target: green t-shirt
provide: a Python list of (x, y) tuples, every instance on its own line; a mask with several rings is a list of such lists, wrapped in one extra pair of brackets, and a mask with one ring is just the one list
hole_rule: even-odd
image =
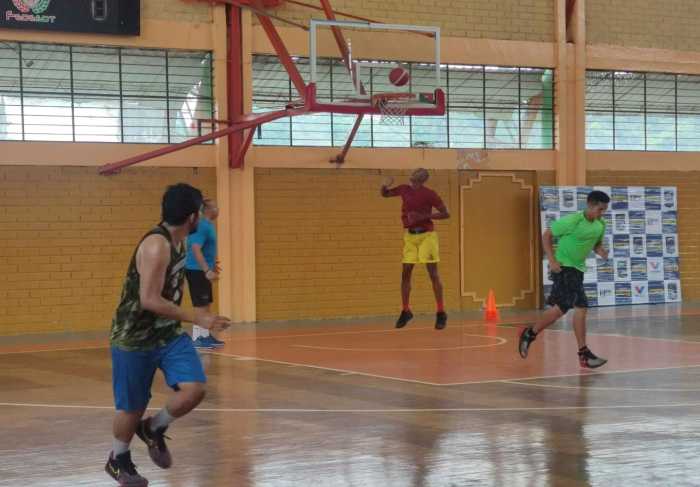
[(590, 221), (585, 217), (584, 212), (578, 212), (559, 219), (552, 223), (551, 228), (552, 235), (559, 239), (555, 254), (556, 259), (563, 266), (576, 268), (582, 272), (586, 272), (586, 258), (595, 246), (602, 241), (605, 230), (605, 222), (601, 219)]

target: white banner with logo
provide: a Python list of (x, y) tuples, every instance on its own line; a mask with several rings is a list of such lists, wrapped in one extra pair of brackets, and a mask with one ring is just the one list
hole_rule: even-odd
[[(584, 286), (591, 306), (677, 302), (681, 301), (680, 268), (679, 264), (677, 218), (677, 187), (568, 187), (542, 186), (540, 192), (541, 229), (543, 233), (557, 219), (577, 211), (583, 211), (587, 206), (587, 194), (594, 190), (601, 190), (611, 196), (611, 202), (605, 215), (606, 225), (604, 244), (609, 251), (609, 258), (604, 260), (592, 253), (587, 258), (587, 270), (584, 277)], [(549, 274), (548, 262), (545, 255), (543, 259), (543, 281), (545, 297), (549, 295), (552, 283)]]

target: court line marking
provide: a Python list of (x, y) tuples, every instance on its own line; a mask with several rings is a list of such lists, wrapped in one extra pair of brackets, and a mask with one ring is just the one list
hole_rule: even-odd
[(464, 333), (463, 336), (483, 337), (497, 340), (496, 343), (480, 345), (469, 345), (453, 347), (433, 348), (352, 348), (330, 347), (307, 345), (290, 345), (291, 347), (318, 350), (342, 351), (357, 352), (408, 352), (415, 351), (419, 352), (424, 351), (444, 351), (492, 347), (502, 345), (508, 342), (505, 338), (485, 335), (468, 334)]
[(663, 367), (632, 369), (625, 370), (605, 371), (583, 369), (578, 373), (558, 375), (538, 376), (507, 379), (496, 379), (483, 381), (469, 382), (446, 383), (436, 385), (450, 386), (467, 385), (499, 382), (512, 381), (522, 381), (544, 379), (579, 377), (602, 375), (620, 374), (642, 372), (648, 372), (692, 368), (700, 368), (700, 364), (693, 364), (689, 365), (683, 365)]
[[(248, 337), (237, 337), (236, 334), (241, 332), (234, 332), (228, 336), (232, 339), (243, 341), (294, 338), (299, 338), (319, 336), (342, 335), (365, 334), (388, 333), (401, 333), (425, 330), (434, 330), (434, 326), (410, 326), (412, 327), (399, 329), (392, 328), (377, 330), (352, 330), (332, 332), (328, 332), (297, 334), (279, 335)], [(493, 323), (485, 322), (465, 324), (456, 324), (450, 325), (445, 329), (450, 331), (457, 327), (464, 328), (482, 326), (488, 326), (513, 325), (530, 323), (530, 321), (523, 322), (519, 321), (515, 322), (507, 322)]]
[[(428, 412), (433, 413), (456, 412), (514, 412), (537, 411), (594, 410), (635, 409), (676, 408), (695, 408), (700, 406), (699, 402), (692, 403), (639, 404), (627, 405), (591, 406), (551, 406), (529, 407), (459, 408), (422, 408), (380, 409), (317, 409), (295, 408), (209, 408), (203, 407), (194, 409), (193, 412), (222, 412), (245, 413), (301, 413), (370, 414), (397, 414), (406, 413), (410, 414)], [(114, 406), (78, 405), (60, 404), (23, 403), (0, 402), (0, 407), (15, 407), (61, 409), (75, 409), (114, 410)], [(159, 410), (159, 407), (151, 407), (147, 410)]]
[[(471, 381), (447, 383), (437, 383), (412, 379), (379, 375), (358, 371), (325, 367), (308, 364), (302, 364), (241, 355), (228, 354), (219, 352), (202, 351), (209, 355), (215, 355), (233, 358), (242, 361), (257, 361), (273, 363), (294, 367), (300, 367), (337, 372), (348, 375), (357, 375), (387, 380), (393, 380), (437, 387), (471, 385), (499, 383), (506, 383), (510, 381), (526, 381), (530, 380), (564, 378), (641, 372), (669, 370), (700, 367), (700, 364), (661, 367), (611, 371), (593, 371), (583, 370), (578, 373), (554, 375), (522, 377), (511, 379), (489, 379), (478, 381)], [(0, 352), (0, 355), (53, 352), (58, 351), (77, 351), (109, 348), (109, 346), (97, 346), (95, 347), (67, 348)], [(567, 330), (548, 330), (564, 332)], [(382, 332), (387, 330), (378, 330)], [(648, 338), (654, 340), (657, 338)]]
[[(353, 330), (334, 332), (329, 332), (287, 335), (279, 335), (256, 337), (237, 337), (233, 334), (229, 335), (232, 339), (242, 341), (295, 338), (299, 338), (319, 336), (347, 335), (385, 333), (404, 333), (409, 331), (431, 330), (435, 327), (429, 326), (399, 329), (371, 330)], [(646, 340), (663, 341), (700, 345), (700, 341), (676, 339), (660, 337), (647, 337), (626, 335), (607, 333), (587, 333), (587, 337), (604, 337), (627, 338)], [(512, 329), (509, 325), (526, 325), (534, 322), (530, 320), (524, 321), (503, 322), (495, 323), (485, 322), (467, 324), (453, 325), (447, 329), (452, 329), (457, 326), (462, 328), (484, 326), (490, 326), (501, 327)], [(573, 330), (561, 329), (547, 329), (546, 332), (569, 333), (573, 334)]]
[[(488, 379), (480, 381), (472, 381), (449, 383), (437, 383), (419, 380), (379, 375), (358, 371), (325, 367), (308, 364), (302, 364), (248, 356), (205, 351), (209, 355), (215, 355), (233, 358), (242, 361), (259, 361), (297, 367), (304, 367), (321, 370), (325, 370), (342, 373), (349, 375), (358, 375), (375, 378), (420, 384), (438, 387), (498, 383), (506, 383), (514, 379)], [(521, 377), (513, 380), (520, 381), (544, 379), (578, 377), (592, 375), (615, 374), (692, 368), (700, 367), (700, 364), (690, 365), (635, 369), (618, 371), (589, 371), (571, 374)], [(53, 352), (58, 351), (78, 351), (110, 348), (106, 346), (97, 346), (95, 347), (67, 348), (2, 352), (1, 355)], [(549, 330), (553, 331), (565, 331), (563, 330)]]
[[(207, 354), (224, 356), (242, 360), (253, 360), (279, 364), (296, 367), (306, 367), (321, 370), (325, 370), (388, 380), (393, 380), (432, 386), (454, 386), (498, 383), (502, 383), (511, 380), (521, 381), (541, 379), (577, 377), (591, 375), (629, 373), (679, 369), (700, 367), (700, 364), (624, 370), (620, 371), (582, 371), (577, 373), (557, 375), (524, 377), (511, 379), (488, 379), (480, 381), (471, 381), (448, 383), (437, 383), (412, 379), (386, 376), (344, 369), (340, 369), (304, 364), (240, 355), (228, 354), (217, 352), (207, 352)], [(106, 346), (81, 347), (0, 352), (0, 355), (4, 355), (28, 353), (40, 353), (60, 351), (77, 351), (110, 348)], [(298, 336), (303, 337), (324, 335), (372, 333), (381, 333), (428, 329), (433, 327), (415, 327), (408, 330), (395, 330), (397, 329), (333, 332), (318, 334), (303, 334)], [(700, 342), (678, 340), (652, 337), (639, 337), (623, 335), (589, 334), (587, 336), (613, 336), (623, 338), (632, 338), (678, 342), (700, 345)], [(459, 325), (460, 327), (489, 325), (488, 323), (468, 325)], [(546, 330), (552, 332), (573, 333), (568, 330)], [(286, 337), (282, 335), (277, 338)]]
[[(667, 338), (663, 337), (653, 337), (635, 336), (618, 334), (592, 333), (587, 333), (588, 338), (591, 336), (604, 337), (627, 338), (645, 340), (664, 341), (668, 342), (681, 343), (685, 343), (689, 344), (700, 345), (700, 341)], [(548, 332), (569, 333), (573, 333), (573, 330), (551, 329), (544, 330)]]
[(256, 361), (271, 363), (295, 367), (304, 367), (314, 369), (341, 373), (349, 375), (359, 375), (373, 378), (377, 378), (387, 380), (391, 380), (414, 383), (431, 386), (440, 386), (441, 384), (413, 379), (386, 376), (362, 372), (353, 370), (333, 368), (313, 365), (309, 364), (302, 364), (262, 358), (230, 354), (219, 352), (208, 352), (207, 355), (212, 355), (232, 358), (237, 359), (244, 358)]
[(404, 382), (416, 383), (424, 385), (441, 387), (448, 386), (474, 385), (483, 384), (506, 383), (509, 381), (522, 381), (542, 379), (581, 377), (591, 376), (641, 372), (693, 368), (700, 368), (700, 364), (626, 370), (612, 371), (592, 371), (588, 369), (583, 369), (578, 373), (543, 376), (535, 376), (506, 379), (488, 379), (477, 381), (472, 381), (452, 383), (437, 383), (412, 379), (379, 375), (366, 372), (326, 367), (309, 364), (303, 364), (256, 357), (245, 356), (230, 354), (219, 352), (208, 352), (209, 355), (214, 355), (233, 358), (235, 359), (244, 358), (251, 360), (278, 364), (295, 367), (307, 367), (312, 369), (323, 370), (342, 373), (348, 373), (348, 375), (359, 375), (374, 378)]
[(611, 391), (619, 391), (623, 392), (630, 391), (657, 392), (700, 392), (700, 389), (687, 389), (665, 388), (645, 388), (623, 387), (609, 387), (585, 386), (575, 386), (551, 384), (543, 384), (522, 382), (515, 380), (504, 380), (503, 383), (523, 386), (565, 389), (594, 390)]
[[(400, 330), (395, 328), (379, 330), (360, 330), (301, 334), (264, 336), (245, 337), (236, 336), (237, 332), (228, 336), (233, 340), (240, 341), (262, 340), (288, 338), (298, 338), (318, 336), (347, 335), (345, 334), (367, 334), (399, 332), (404, 333), (408, 331), (431, 330), (435, 328), (432, 326), (425, 326), (423, 327), (415, 327)], [(72, 351), (96, 349), (110, 348), (110, 344), (99, 346), (62, 348), (30, 350), (8, 351), (6, 352), (0, 351), (0, 355), (63, 351)], [(488, 325), (494, 324), (484, 322), (484, 323), (457, 325), (463, 328)], [(501, 323), (505, 325), (511, 323)]]
[(90, 346), (84, 347), (64, 348), (46, 349), (32, 350), (28, 350), (10, 351), (0, 352), (0, 355), (27, 354), (30, 353), (43, 353), (47, 352), (68, 351), (76, 351), (89, 350), (104, 349), (109, 348), (109, 345), (104, 345), (100, 346)]
[[(390, 333), (394, 332), (399, 333), (404, 333), (409, 331), (431, 330), (435, 327), (429, 326), (422, 327), (414, 327), (406, 329), (364, 330), (352, 330), (333, 332), (299, 334), (245, 337), (236, 336), (237, 333), (229, 335), (232, 340), (242, 341), (311, 337), (318, 336), (349, 335), (360, 334)], [(588, 333), (587, 336), (604, 337), (610, 337), (634, 339), (662, 341), (700, 345), (700, 341), (664, 338), (662, 337), (646, 337), (616, 334), (594, 333)], [(61, 351), (72, 351), (98, 349), (109, 348), (109, 345), (102, 346), (78, 347), (32, 350), (9, 351), (5, 352), (0, 351), (0, 355), (4, 355), (28, 353), (39, 353)], [(510, 325), (524, 325), (532, 322), (532, 320), (520, 320), (516, 321), (492, 323), (484, 321), (484, 322), (454, 325), (449, 330), (457, 326), (461, 328), (484, 326), (508, 327)], [(573, 330), (549, 329), (546, 332), (573, 333)]]

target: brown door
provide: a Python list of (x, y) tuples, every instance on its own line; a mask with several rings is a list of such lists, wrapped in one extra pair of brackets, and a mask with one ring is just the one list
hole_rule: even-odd
[(536, 207), (537, 190), (535, 172), (462, 171), (460, 175), (460, 242), (461, 260), (460, 277), (462, 309), (480, 308), (484, 305), (490, 289), (494, 290), (497, 305), (501, 307), (534, 308), (539, 305), (539, 240)]

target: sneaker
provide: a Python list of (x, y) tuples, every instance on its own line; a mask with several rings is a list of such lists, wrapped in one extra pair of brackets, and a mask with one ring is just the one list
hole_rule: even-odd
[(607, 359), (602, 358), (598, 357), (589, 350), (587, 346), (579, 350), (578, 354), (581, 367), (594, 369), (602, 366), (607, 363)]
[(211, 346), (215, 348), (222, 347), (226, 344), (222, 341), (217, 339), (212, 335), (208, 335), (210, 336), (204, 338), (205, 342), (211, 345)]
[(447, 321), (447, 315), (444, 311), (436, 312), (436, 316), (435, 329), (440, 330), (444, 329), (446, 325)]
[(403, 310), (400, 315), (397, 321), (396, 322), (396, 328), (403, 328), (413, 317), (413, 313), (409, 310)]
[(200, 336), (198, 338), (193, 341), (195, 348), (202, 349), (213, 349), (214, 345), (208, 341), (208, 337), (204, 337)]
[(152, 417), (141, 420), (138, 426), (136, 432), (138, 436), (148, 447), (150, 457), (155, 464), (161, 468), (166, 469), (172, 465), (172, 458), (165, 442), (165, 432), (167, 428), (160, 428), (156, 431), (152, 431), (150, 425)]
[(519, 339), (518, 349), (519, 353), (522, 358), (527, 358), (529, 347), (532, 342), (536, 339), (536, 335), (532, 328), (533, 327), (526, 327), (521, 333)]
[(105, 466), (106, 473), (119, 483), (119, 487), (147, 487), (149, 483), (147, 479), (138, 474), (136, 468), (131, 459), (131, 452), (127, 451), (115, 457), (111, 451), (107, 462)]

